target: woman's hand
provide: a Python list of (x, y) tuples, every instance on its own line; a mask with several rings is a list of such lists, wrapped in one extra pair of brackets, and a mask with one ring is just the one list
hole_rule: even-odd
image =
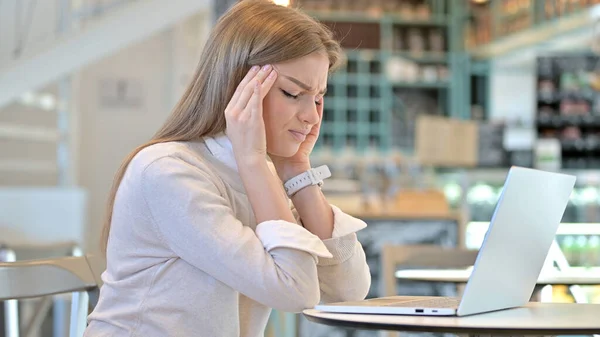
[(319, 122), (312, 127), (304, 142), (302, 142), (296, 154), (291, 157), (286, 157), (270, 156), (270, 157), (274, 164), (280, 179), (284, 182), (294, 177), (295, 176), (304, 172), (311, 168), (310, 159), (310, 155), (312, 152), (318, 139), (322, 120), (324, 99), (321, 99), (321, 104), (317, 106), (317, 110), (319, 117)]
[(262, 103), (264, 97), (268, 92), (277, 78), (277, 73), (272, 66), (268, 65), (261, 68), (257, 66), (252, 67), (248, 73), (240, 83), (237, 88), (226, 108), (225, 113), (227, 128), (227, 134), (232, 143), (234, 154), (237, 162), (242, 165), (253, 164), (265, 159), (267, 154), (266, 145), (266, 137)]
[(283, 193), (280, 183), (269, 167), (266, 158), (267, 152), (265, 126), (263, 119), (262, 100), (275, 81), (277, 74), (271, 66), (265, 66), (259, 71), (258, 67), (253, 67), (240, 83), (229, 103), (225, 111), (227, 126), (227, 134), (231, 142), (241, 178), (257, 223), (273, 220), (282, 220), (294, 223), (295, 219), (290, 209), (287, 199)]

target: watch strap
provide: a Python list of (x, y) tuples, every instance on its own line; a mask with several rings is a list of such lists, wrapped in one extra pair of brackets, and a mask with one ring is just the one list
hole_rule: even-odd
[(305, 187), (317, 185), (321, 186), (324, 179), (331, 177), (331, 173), (327, 165), (323, 165), (316, 168), (312, 168), (290, 179), (284, 183), (284, 187), (286, 192), (289, 197), (291, 197), (299, 191)]

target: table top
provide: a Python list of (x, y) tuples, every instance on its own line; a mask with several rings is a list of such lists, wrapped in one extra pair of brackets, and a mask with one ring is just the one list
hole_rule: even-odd
[[(410, 269), (397, 271), (395, 275), (398, 279), (418, 281), (435, 282), (466, 283), (471, 275), (471, 269)], [(538, 278), (537, 285), (600, 285), (600, 274), (596, 272), (588, 272), (579, 270), (571, 272), (570, 271), (542, 272)]]
[(361, 329), (432, 332), (465, 333), (512, 334), (551, 334), (555, 335), (584, 334), (600, 334), (600, 304), (546, 303), (530, 302), (526, 306), (487, 313), (460, 317), (434, 316), (385, 315), (328, 313), (312, 309), (304, 310), (304, 314), (310, 321), (328, 325), (349, 327)]

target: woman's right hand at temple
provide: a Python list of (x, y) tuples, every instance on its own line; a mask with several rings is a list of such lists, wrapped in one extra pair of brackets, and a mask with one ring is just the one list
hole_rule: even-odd
[(263, 112), (262, 101), (271, 88), (277, 77), (277, 73), (270, 64), (261, 68), (257, 66), (252, 67), (245, 77), (239, 84), (231, 99), (226, 107), (225, 114), (227, 125), (227, 134), (232, 143), (234, 153), (238, 165), (254, 164), (258, 161), (266, 161), (267, 152), (265, 126), (263, 118)]

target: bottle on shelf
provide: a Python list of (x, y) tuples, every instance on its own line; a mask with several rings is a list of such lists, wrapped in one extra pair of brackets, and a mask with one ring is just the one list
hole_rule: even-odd
[(574, 246), (574, 254), (575, 260), (573, 264), (578, 267), (587, 267), (587, 263), (588, 263), (586, 254), (587, 246), (587, 237), (584, 235), (578, 235), (576, 238)]
[(566, 259), (572, 267), (573, 265), (574, 267), (575, 257), (575, 238), (571, 235), (567, 235), (560, 240), (559, 243), (560, 248)]
[(586, 262), (589, 267), (600, 267), (600, 235), (594, 235), (589, 238), (587, 247)]

